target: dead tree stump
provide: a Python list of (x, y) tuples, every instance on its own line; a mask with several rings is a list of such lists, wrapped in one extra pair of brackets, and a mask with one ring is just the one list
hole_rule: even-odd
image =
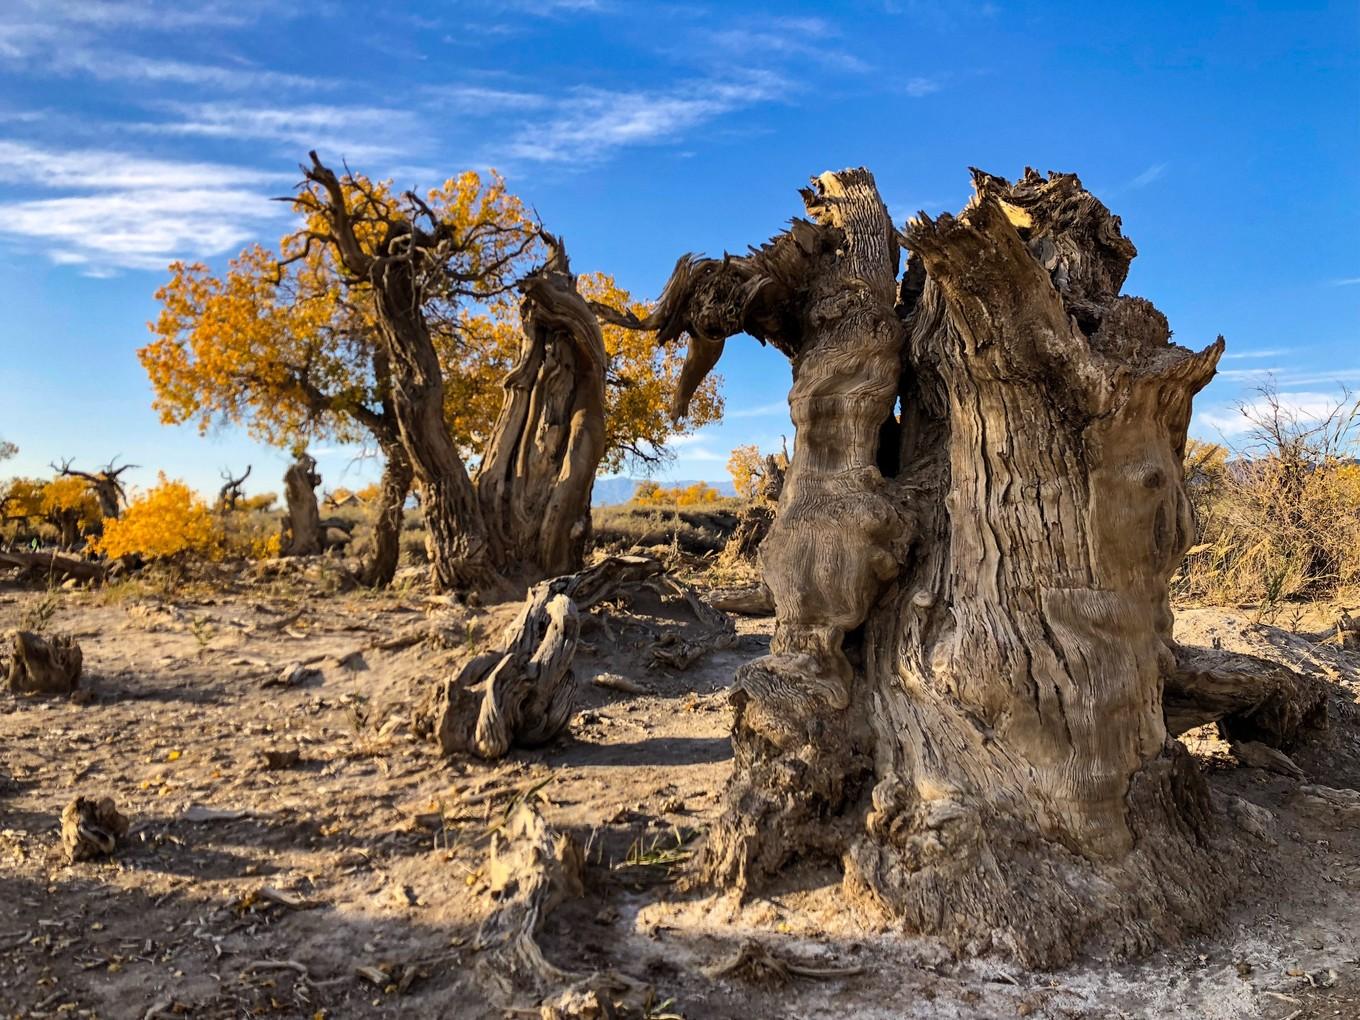
[[(804, 195), (810, 218), (743, 257), (680, 260), (654, 315), (633, 325), (693, 339), (687, 360), (702, 378), (725, 338), (744, 331), (790, 355), (795, 375), (789, 403), (798, 433), (778, 512), (759, 555), (777, 616), (770, 654), (737, 672), (733, 776), (701, 861), (705, 877), (746, 890), (803, 859), (839, 865), (848, 899), (877, 908), (961, 951), (1001, 950), (1032, 966), (1061, 965), (1088, 943), (1133, 953), (1214, 922), (1239, 872), (1232, 834), (1220, 825), (1202, 778), (1166, 723), (1212, 712), (1226, 724), (1286, 735), (1318, 720), (1317, 702), (1283, 673), (1229, 696), (1234, 677), (1220, 670), (1212, 693), (1172, 640), (1168, 582), (1193, 536), (1181, 465), (1193, 396), (1213, 375), (1223, 340), (1197, 353), (1170, 343), (1167, 321), (1147, 300), (1119, 295), (1134, 249), (1112, 214), (1071, 175), (1028, 173), (1015, 184), (975, 171), (975, 198), (960, 216), (918, 217), (903, 235), (912, 255), (899, 287), (896, 234), (866, 170), (823, 174)], [(684, 377), (679, 401), (698, 383)]]
[(286, 533), (282, 551), (283, 556), (301, 556), (316, 555), (321, 552), (323, 541), (318, 503), (315, 490), (322, 480), (316, 469), (316, 460), (308, 454), (304, 452), (298, 454), (295, 461), (285, 472), (284, 481), (287, 510)]
[(76, 690), (82, 670), (83, 656), (79, 644), (70, 635), (53, 635), (45, 637), (28, 631), (14, 630), (5, 635), (10, 654), (7, 669), (7, 682), (11, 693), (27, 695), (70, 695)]

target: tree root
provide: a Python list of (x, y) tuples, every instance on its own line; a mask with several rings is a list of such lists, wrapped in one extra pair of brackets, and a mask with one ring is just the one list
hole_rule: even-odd
[(49, 694), (70, 695), (76, 690), (82, 669), (83, 657), (79, 644), (70, 635), (55, 635), (45, 638), (32, 632), (16, 630), (5, 636), (12, 650), (8, 665), (7, 678), (9, 689), (16, 694)]

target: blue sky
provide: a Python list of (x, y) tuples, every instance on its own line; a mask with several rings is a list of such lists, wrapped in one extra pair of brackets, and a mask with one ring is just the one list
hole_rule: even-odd
[[(273, 242), (288, 229), (287, 209), (267, 199), (289, 192), (308, 148), (404, 186), (430, 187), (463, 168), (495, 166), (569, 244), (577, 270), (607, 269), (639, 296), (655, 296), (680, 252), (738, 250), (765, 239), (801, 209), (796, 190), (818, 171), (868, 165), (896, 219), (959, 208), (968, 196), (968, 165), (1015, 177), (1027, 166), (1074, 171), (1119, 214), (1140, 251), (1126, 288), (1164, 309), (1180, 342), (1201, 347), (1222, 332), (1230, 343), (1220, 376), (1199, 399), (1195, 430), (1206, 437), (1239, 429), (1232, 406), (1270, 372), (1286, 396), (1307, 408), (1360, 384), (1360, 130), (1360, 8), (1352, 2), (1300, 4), (978, 2), (869, 0), (836, 4), (634, 3), (623, 0), (469, 0), (375, 4), (345, 0), (0, 0), (0, 434), (22, 448), (12, 470), (39, 474), (57, 457), (92, 466), (118, 454), (145, 467), (132, 480), (148, 484), (158, 468), (213, 490), (221, 466), (254, 463), (257, 489), (273, 488), (286, 459), (231, 432), (207, 437), (158, 425), (135, 353), (156, 310), (152, 296), (172, 258), (201, 258), (216, 266), (255, 238)], [(772, 448), (790, 428), (784, 404), (790, 373), (782, 357), (739, 337), (723, 360), (727, 421), (681, 444), (666, 477), (722, 479), (728, 450), (745, 441)], [(363, 483), (377, 472), (350, 449), (318, 450), (326, 485)]]

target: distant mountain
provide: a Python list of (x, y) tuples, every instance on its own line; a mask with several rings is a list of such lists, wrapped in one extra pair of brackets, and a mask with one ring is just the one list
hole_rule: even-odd
[[(620, 477), (596, 478), (592, 495), (592, 505), (598, 506), (619, 504), (628, 502), (639, 484), (645, 479)], [(724, 496), (735, 496), (735, 488), (730, 479), (721, 481), (706, 480), (706, 484), (719, 491)], [(666, 488), (685, 487), (695, 484), (697, 480), (658, 480), (658, 484)]]

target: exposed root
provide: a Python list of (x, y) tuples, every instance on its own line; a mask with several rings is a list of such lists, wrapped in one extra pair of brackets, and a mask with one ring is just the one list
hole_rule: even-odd
[(841, 967), (812, 965), (777, 955), (756, 940), (744, 940), (732, 955), (703, 971), (711, 979), (731, 977), (757, 984), (783, 985), (793, 976), (819, 980), (830, 980), (857, 975), (864, 969), (858, 966)]
[(1213, 649), (1180, 647), (1176, 649), (1176, 669), (1165, 676), (1163, 701), (1168, 729), (1174, 736), (1209, 722), (1216, 722), (1224, 738), (1234, 742), (1258, 742), (1274, 747), (1290, 747), (1301, 736), (1325, 727), (1327, 719), (1326, 690), (1321, 683), (1278, 662), (1248, 654)]

